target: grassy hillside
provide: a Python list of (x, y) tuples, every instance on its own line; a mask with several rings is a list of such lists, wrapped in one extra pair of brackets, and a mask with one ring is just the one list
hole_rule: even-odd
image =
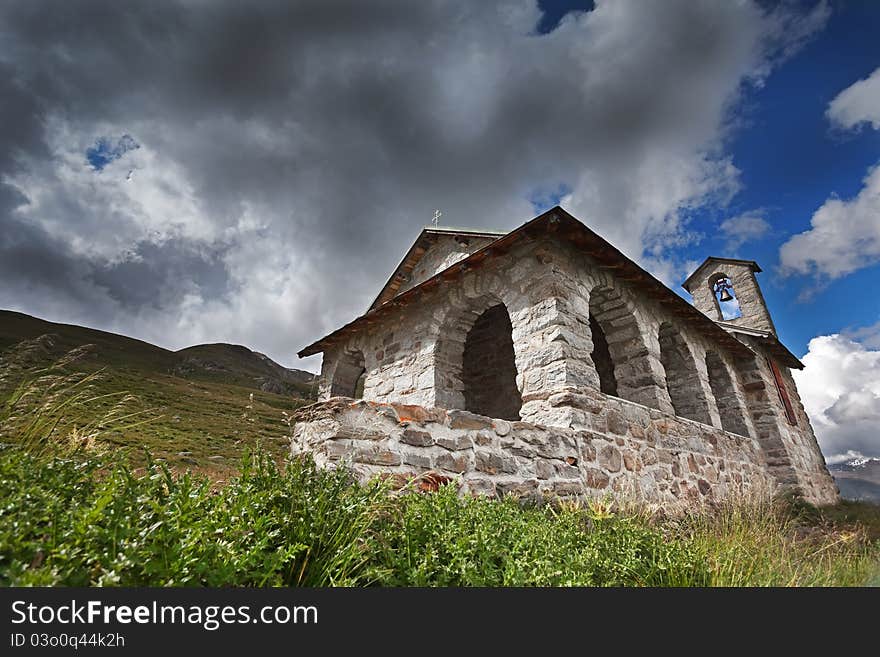
[(880, 521), (880, 507), (854, 503), (822, 511), (800, 504), (778, 500), (745, 500), (702, 509), (699, 513), (672, 517), (645, 509), (618, 507), (602, 501), (525, 507), (512, 498), (501, 501), (458, 496), (454, 483), (423, 494), (414, 483), (405, 491), (391, 489), (393, 479), (361, 486), (349, 480), (346, 470), (319, 470), (309, 459), (296, 459), (280, 470), (273, 458), (258, 454), (242, 462), (239, 474), (220, 486), (203, 477), (177, 476), (157, 464), (136, 472), (108, 455), (32, 454), (23, 449), (0, 449), (0, 585), (243, 586), (291, 585), (488, 586), (856, 586), (880, 584), (880, 549), (868, 531)]
[(74, 325), (63, 324), (50, 322), (24, 314), (10, 311), (0, 310), (0, 352), (22, 341), (29, 340), (48, 334), (54, 336), (54, 344), (51, 350), (51, 355), (58, 356), (81, 345), (94, 344), (102, 365), (149, 372), (169, 372), (178, 360), (174, 352), (139, 340), (116, 334)]
[[(74, 430), (111, 449), (147, 447), (156, 458), (182, 468), (200, 469), (214, 477), (223, 477), (232, 469), (246, 447), (262, 444), (279, 457), (286, 451), (288, 427), (284, 423), (284, 413), (307, 403), (314, 390), (310, 374), (289, 370), (260, 355), (235, 345), (203, 345), (175, 352), (123, 336), (76, 326), (52, 323), (17, 313), (0, 311), (0, 402), (6, 401), (0, 412), (0, 442), (16, 442), (24, 434), (66, 435)], [(71, 400), (58, 409), (60, 399)]]
[(240, 345), (218, 344), (204, 344), (183, 349), (175, 353), (177, 360), (172, 370), (174, 375), (186, 378), (223, 383), (256, 388), (266, 392), (306, 398), (313, 397), (315, 388), (313, 375), (306, 372), (284, 368), (267, 357)]

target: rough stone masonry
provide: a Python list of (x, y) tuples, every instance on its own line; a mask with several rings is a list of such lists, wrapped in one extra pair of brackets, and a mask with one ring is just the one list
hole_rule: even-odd
[[(408, 477), (431, 471), (460, 479), (464, 490), (477, 494), (568, 497), (610, 494), (657, 503), (690, 503), (761, 491), (791, 489), (815, 504), (832, 504), (838, 497), (789, 370), (804, 367), (779, 340), (754, 274), (761, 269), (752, 261), (708, 257), (683, 284), (695, 301), (690, 305), (558, 206), (507, 234), (426, 227), (365, 314), (299, 352), (301, 356), (323, 352), (319, 401), (298, 412), (291, 451), (312, 453), (319, 464), (332, 468), (344, 463), (363, 479), (386, 472)], [(724, 320), (715, 286), (726, 280), (738, 304), (740, 316)]]

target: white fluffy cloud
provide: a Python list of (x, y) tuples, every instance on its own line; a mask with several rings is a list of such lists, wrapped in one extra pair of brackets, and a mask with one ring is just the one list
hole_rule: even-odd
[(808, 352), (802, 359), (805, 369), (793, 372), (803, 403), (812, 423), (823, 452), (830, 462), (843, 460), (847, 456), (859, 455), (880, 457), (880, 352), (841, 334), (814, 337), (809, 343)]
[(763, 216), (763, 212), (759, 210), (752, 210), (724, 220), (719, 227), (721, 232), (727, 240), (727, 249), (734, 251), (747, 242), (762, 238), (769, 233), (771, 226)]
[[(847, 200), (832, 196), (813, 214), (810, 229), (791, 238), (780, 247), (780, 262), (783, 273), (813, 274), (834, 279), (880, 262), (880, 165), (875, 165), (866, 173), (862, 188), (854, 198)], [(858, 81), (840, 93), (829, 105), (826, 115), (833, 124), (840, 128), (853, 129), (866, 123), (880, 130), (880, 67), (868, 79)]]
[(847, 200), (834, 197), (828, 199), (813, 215), (810, 229), (791, 238), (780, 247), (780, 262), (784, 273), (814, 274), (837, 278), (880, 261), (880, 166), (874, 166), (864, 179), (862, 189), (854, 198)]
[[(85, 160), (84, 153), (96, 135), (120, 135), (126, 127), (106, 124), (77, 125), (53, 116), (46, 126), (46, 143), (53, 150), (50, 160), (28, 159), (21, 170), (5, 179), (6, 183), (26, 193), (28, 202), (13, 210), (13, 216), (29, 224), (35, 225), (69, 244), (73, 253), (84, 258), (115, 262), (137, 257), (132, 251), (133, 246), (144, 240), (159, 244), (175, 239), (209, 242), (221, 236), (222, 224), (211, 216), (188, 178), (186, 170), (176, 161), (158, 152), (149, 143), (110, 162), (98, 173)], [(137, 131), (151, 141), (151, 129), (145, 125)]]
[(877, 68), (868, 78), (860, 80), (844, 90), (833, 99), (828, 108), (826, 114), (832, 124), (845, 129), (852, 129), (866, 123), (875, 129), (880, 129), (880, 68)]

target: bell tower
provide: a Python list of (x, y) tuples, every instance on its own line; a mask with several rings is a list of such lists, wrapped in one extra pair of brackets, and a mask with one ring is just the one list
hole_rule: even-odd
[(693, 305), (711, 319), (741, 327), (768, 331), (775, 336), (776, 330), (755, 275), (762, 271), (756, 261), (716, 257), (712, 256), (707, 258), (687, 279), (682, 285), (693, 297)]

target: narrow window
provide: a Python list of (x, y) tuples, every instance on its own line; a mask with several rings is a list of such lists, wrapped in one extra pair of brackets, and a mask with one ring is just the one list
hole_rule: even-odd
[(363, 354), (359, 351), (342, 353), (336, 368), (331, 387), (331, 396), (341, 396), (362, 399), (366, 372)]
[(604, 332), (593, 314), (589, 314), (589, 325), (591, 330), (593, 346), (593, 350), (591, 356), (600, 381), (600, 391), (608, 395), (618, 396), (618, 394), (613, 361), (611, 357), (607, 341)]
[(796, 426), (797, 422), (793, 407), (780, 370), (774, 360), (767, 356), (767, 361), (773, 373), (774, 381), (781, 401), (784, 407), (786, 416), (789, 424)]

